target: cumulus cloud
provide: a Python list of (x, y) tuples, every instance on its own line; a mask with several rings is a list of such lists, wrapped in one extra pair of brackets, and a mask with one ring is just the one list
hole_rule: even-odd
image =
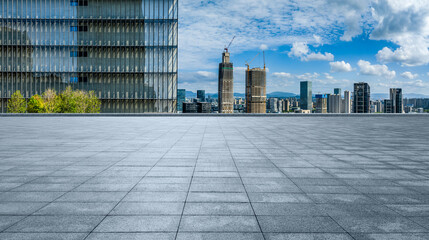
[(294, 76), (290, 73), (282, 72), (274, 72), (273, 75), (274, 77), (283, 78), (291, 78)]
[(292, 46), (291, 50), (288, 54), (289, 57), (294, 57), (298, 58), (302, 61), (333, 61), (334, 59), (334, 55), (330, 53), (323, 53), (325, 54), (311, 52), (306, 42), (296, 42), (292, 44)]
[(412, 80), (413, 79), (419, 78), (418, 77), (419, 75), (418, 74), (414, 74), (410, 72), (405, 72), (401, 74), (401, 77)]
[(269, 46), (265, 44), (261, 44), (259, 48), (260, 50), (265, 51), (269, 49), (268, 47)]
[(216, 77), (216, 74), (214, 72), (202, 71), (198, 71), (197, 74), (198, 75), (201, 77), (208, 78), (212, 78)]
[(339, 61), (335, 62), (330, 62), (331, 72), (350, 72), (354, 70), (350, 64), (351, 63), (347, 63), (344, 61)]
[(427, 1), (417, 0), (409, 0), (405, 1), (395, 0), (374, 0), (372, 10), (372, 15), (377, 24), (369, 37), (375, 40), (388, 40), (400, 46), (396, 49), (384, 48), (378, 52), (377, 57), (378, 61), (383, 62), (398, 62), (405, 66), (421, 66), (429, 63), (429, 5)]
[(373, 65), (369, 62), (368, 61), (360, 60), (358, 63), (358, 65), (360, 69), (360, 74), (365, 75), (378, 76), (387, 78), (391, 79), (395, 77), (396, 76), (396, 72), (394, 71), (390, 71), (388, 67), (385, 65)]

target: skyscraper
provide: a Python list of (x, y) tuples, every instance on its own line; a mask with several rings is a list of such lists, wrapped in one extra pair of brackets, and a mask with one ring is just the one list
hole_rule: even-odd
[(300, 105), (301, 109), (306, 110), (310, 110), (310, 112), (313, 108), (312, 97), (312, 82), (310, 81), (304, 81), (300, 83)]
[(266, 113), (266, 73), (265, 69), (256, 68), (246, 70), (246, 113)]
[(206, 101), (206, 97), (205, 90), (197, 90), (197, 98), (199, 102), (204, 102)]
[(390, 99), (392, 106), (392, 113), (403, 113), (403, 104), (402, 89), (400, 88), (391, 88), (390, 91)]
[(334, 94), (341, 95), (341, 88), (335, 88), (334, 90)]
[(351, 100), (350, 91), (344, 91), (344, 98), (343, 105), (344, 113), (349, 114), (351, 113)]
[(341, 113), (341, 104), (342, 102), (341, 95), (335, 94), (331, 94), (333, 95), (329, 95), (328, 99), (330, 107), (329, 112), (330, 113)]
[(356, 113), (370, 113), (370, 87), (367, 83), (361, 82), (359, 83), (355, 83), (354, 86), (353, 107), (353, 112)]
[(222, 63), (219, 64), (219, 68), (218, 91), (219, 113), (234, 113), (234, 102), (233, 79), (233, 63), (230, 62), (230, 53), (225, 50), (222, 55)]
[(179, 112), (183, 112), (183, 104), (186, 100), (186, 90), (184, 89), (178, 89), (177, 98), (177, 111)]
[(96, 96), (100, 98), (102, 103), (102, 112), (176, 112), (177, 104), (178, 4), (178, 0), (153, 0), (149, 1), (135, 0), (120, 1), (104, 0), (10, 0), (0, 2), (2, 13), (0, 17), (2, 22), (0, 37), (1, 47), (0, 104), (5, 112), (5, 104), (15, 90), (20, 90), (23, 95), (27, 99), (36, 94), (40, 94), (49, 88), (59, 92), (70, 86), (75, 89), (95, 91)]
[(327, 113), (327, 95), (325, 94), (318, 94), (314, 97), (316, 97), (316, 110), (315, 112), (320, 114), (325, 113)]
[(385, 99), (384, 102), (384, 113), (394, 113), (394, 106), (393, 108), (392, 100), (390, 99)]

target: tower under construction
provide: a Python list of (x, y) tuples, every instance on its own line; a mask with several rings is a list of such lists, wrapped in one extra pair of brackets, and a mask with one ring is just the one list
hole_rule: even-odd
[(222, 55), (222, 63), (219, 64), (218, 95), (219, 109), (219, 113), (231, 114), (234, 113), (234, 103), (233, 78), (233, 63), (230, 62), (230, 54), (228, 50), (235, 38), (235, 35), (227, 47), (226, 46)]
[(264, 66), (264, 69), (259, 68), (247, 69), (246, 72), (246, 113), (266, 113), (266, 70)]

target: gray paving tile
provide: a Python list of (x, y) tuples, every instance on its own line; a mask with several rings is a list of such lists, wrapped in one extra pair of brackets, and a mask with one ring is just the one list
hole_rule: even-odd
[(253, 216), (183, 216), (181, 222), (180, 226), (179, 231), (188, 232), (260, 232), (259, 227), (255, 217)]
[(360, 217), (362, 216), (332, 216), (338, 224), (342, 226), (347, 232), (375, 233), (403, 233), (424, 232), (429, 231), (410, 220), (406, 218), (402, 217), (382, 216)]
[(102, 202), (118, 202), (129, 192), (68, 192), (56, 200), (58, 202), (93, 202), (97, 203)]
[(33, 213), (44, 206), (48, 204), (47, 203), (37, 202), (0, 202), (0, 215), (28, 215)]
[(225, 240), (262, 240), (264, 239), (262, 234), (260, 233), (207, 233), (189, 233), (179, 232), (176, 239), (179, 240), (216, 240), (220, 239)]
[(267, 240), (353, 240), (353, 239), (350, 235), (346, 234), (336, 233), (266, 233), (265, 236)]
[(189, 202), (185, 204), (184, 215), (241, 215), (254, 215), (251, 205), (248, 203), (197, 203)]
[(84, 240), (87, 235), (87, 233), (0, 233), (0, 239), (5, 240)]
[(403, 240), (405, 239), (408, 240), (427, 240), (429, 235), (426, 233), (387, 233), (389, 234), (384, 233), (382, 234), (378, 233), (375, 233), (371, 234), (352, 234), (355, 240)]
[(305, 216), (258, 216), (258, 220), (261, 226), (263, 232), (280, 232), (289, 233), (293, 232), (298, 233), (298, 232), (309, 233), (321, 233), (325, 232), (336, 233), (345, 232), (342, 228), (329, 217)]
[(106, 232), (110, 233), (121, 232), (130, 232), (134, 233), (141, 232), (176, 232), (179, 224), (180, 216), (107, 216), (93, 232)]
[(121, 202), (112, 211), (111, 215), (181, 215), (183, 210), (184, 202)]
[(5, 193), (0, 193), (0, 202), (49, 202), (53, 201), (63, 195), (66, 192), (3, 192)]
[(76, 233), (89, 232), (104, 218), (100, 216), (29, 216), (6, 230), (6, 232), (24, 232), (33, 233), (37, 232), (44, 233)]
[(71, 202), (55, 202), (49, 204), (33, 214), (36, 215), (100, 215), (104, 216), (108, 214), (113, 208), (116, 204), (115, 202), (111, 202), (103, 203), (99, 202), (95, 203)]
[(24, 218), (24, 216), (1, 216), (0, 219), (0, 232), (6, 229), (14, 224)]
[(174, 240), (175, 238), (175, 233), (92, 233), (85, 239), (88, 240), (144, 240)]

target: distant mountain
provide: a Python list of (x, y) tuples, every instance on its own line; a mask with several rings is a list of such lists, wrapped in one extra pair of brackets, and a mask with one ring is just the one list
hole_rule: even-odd
[(191, 91), (186, 91), (186, 98), (196, 98), (197, 96), (197, 94)]
[[(371, 96), (371, 100), (381, 100), (388, 99), (390, 98), (389, 94), (385, 93), (372, 93)], [(428, 95), (418, 94), (410, 93), (406, 93), (408, 94), (403, 94), (403, 98), (429, 98), (429, 96)]]

